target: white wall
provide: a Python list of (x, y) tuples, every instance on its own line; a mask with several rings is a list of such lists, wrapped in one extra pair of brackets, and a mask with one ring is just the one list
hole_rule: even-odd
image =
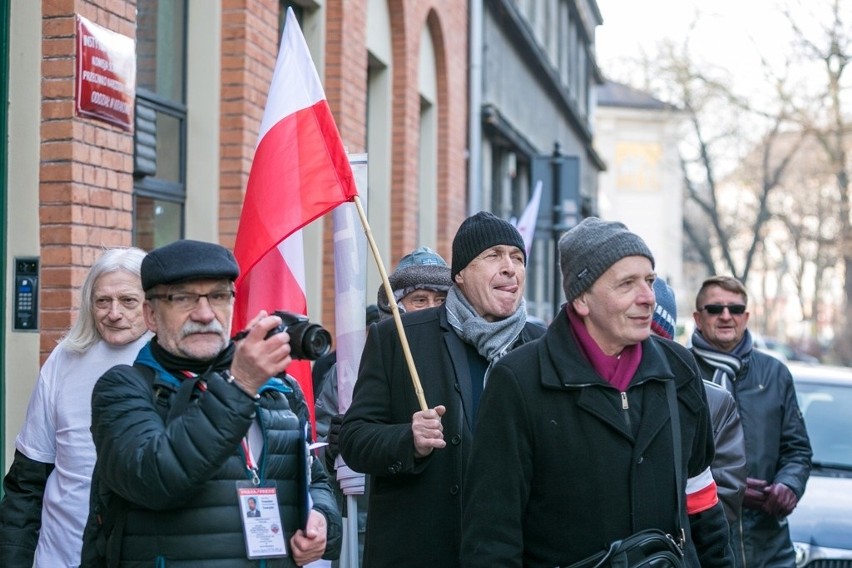
[(18, 256), (37, 256), (40, 250), (38, 205), (39, 185), (41, 73), (41, 3), (30, 0), (11, 0), (8, 125), (9, 131), (8, 158), (8, 204), (6, 226), (7, 256), (5, 260), (7, 277), (5, 298), (7, 318), (5, 333), (4, 404), (2, 415), (4, 431), (4, 463), (8, 468), (14, 452), (14, 439), (21, 427), (30, 395), (35, 383), (39, 367), (39, 334), (35, 332), (12, 331), (13, 319), (14, 258)]

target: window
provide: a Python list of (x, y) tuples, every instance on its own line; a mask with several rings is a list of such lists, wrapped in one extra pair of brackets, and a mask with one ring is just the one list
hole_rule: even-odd
[(133, 244), (148, 251), (183, 237), (184, 204), (186, 199), (186, 64), (186, 26), (187, 0), (137, 0), (137, 66), (136, 127), (134, 137), (134, 215)]

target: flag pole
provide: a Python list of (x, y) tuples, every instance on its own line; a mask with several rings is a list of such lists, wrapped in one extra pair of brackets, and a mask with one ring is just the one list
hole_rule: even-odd
[(377, 246), (374, 239), (359, 196), (355, 195), (353, 199), (364, 229), (366, 237), (376, 262), (399, 336), (405, 358), (409, 369), (414, 389), (422, 411), (429, 410), (426, 402), (422, 387), (413, 359), (401, 319), (397, 303)]

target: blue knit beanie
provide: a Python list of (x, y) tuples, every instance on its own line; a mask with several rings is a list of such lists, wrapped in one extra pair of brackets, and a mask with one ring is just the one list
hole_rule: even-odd
[(677, 315), (677, 308), (674, 293), (672, 289), (663, 278), (657, 277), (653, 286), (656, 297), (656, 305), (651, 325), (652, 332), (659, 336), (669, 339), (674, 339)]

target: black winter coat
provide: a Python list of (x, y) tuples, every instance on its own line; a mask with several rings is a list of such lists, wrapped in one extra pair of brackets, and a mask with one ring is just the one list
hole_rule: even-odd
[[(682, 482), (708, 471), (713, 455), (713, 439), (703, 387), (694, 360), (686, 349), (670, 341), (653, 336), (642, 343), (642, 360), (624, 396), (596, 373), (576, 345), (563, 308), (543, 338), (510, 353), (493, 368), (480, 408), (466, 482), (462, 562), (463, 567), (548, 567), (569, 565), (604, 549), (605, 544), (646, 528), (657, 528), (674, 535), (678, 521), (677, 492), (687, 488), (676, 487), (670, 419), (665, 382), (676, 381), (682, 440)], [(728, 531), (722, 506), (718, 504), (689, 518), (688, 526), (684, 510), (680, 522), (687, 535), (687, 567), (709, 567), (729, 568), (733, 560), (728, 544)]]
[[(345, 415), (340, 434), (340, 453), (350, 468), (371, 475), (364, 560), (365, 568), (457, 567), (461, 534), (463, 479), (473, 436), (473, 423), (470, 373), (465, 345), (447, 321), (446, 308), (442, 307), (407, 313), (402, 319), (428, 407), (443, 405), (448, 409), (442, 418), (443, 434), (448, 445), (423, 459), (415, 459), (411, 416), (420, 409), (393, 320), (386, 320), (370, 327), (350, 408)], [(543, 334), (543, 327), (528, 323), (517, 343), (521, 344)]]
[[(235, 481), (250, 479), (241, 443), (255, 418), (263, 430), (264, 445), (258, 466), (261, 481), (275, 480), (286, 543), (299, 526), (297, 468), (305, 464), (300, 439), (306, 436), (301, 426), (307, 418), (307, 409), (296, 381), (273, 379), (262, 390), (257, 402), (214, 371), (201, 376), (206, 386), (184, 409), (164, 422), (156, 403), (173, 409), (177, 402), (173, 378), (158, 374), (153, 384), (160, 396), (153, 396), (151, 383), (139, 368), (121, 365), (109, 370), (94, 387), (92, 406), (92, 434), (99, 455), (93, 478), (92, 509), (84, 537), (84, 567), (97, 548), (97, 514), (102, 514), (107, 528), (123, 517), (123, 530), (113, 530), (107, 547), (110, 566), (206, 567), (213, 568), (260, 566), (260, 562), (247, 560)], [(314, 508), (324, 514), (328, 523), (326, 558), (337, 558), (341, 542), (341, 518), (320, 460), (313, 460), (310, 491)], [(296, 566), (289, 558), (266, 560), (267, 568)], [(301, 406), (292, 409), (287, 394)]]

